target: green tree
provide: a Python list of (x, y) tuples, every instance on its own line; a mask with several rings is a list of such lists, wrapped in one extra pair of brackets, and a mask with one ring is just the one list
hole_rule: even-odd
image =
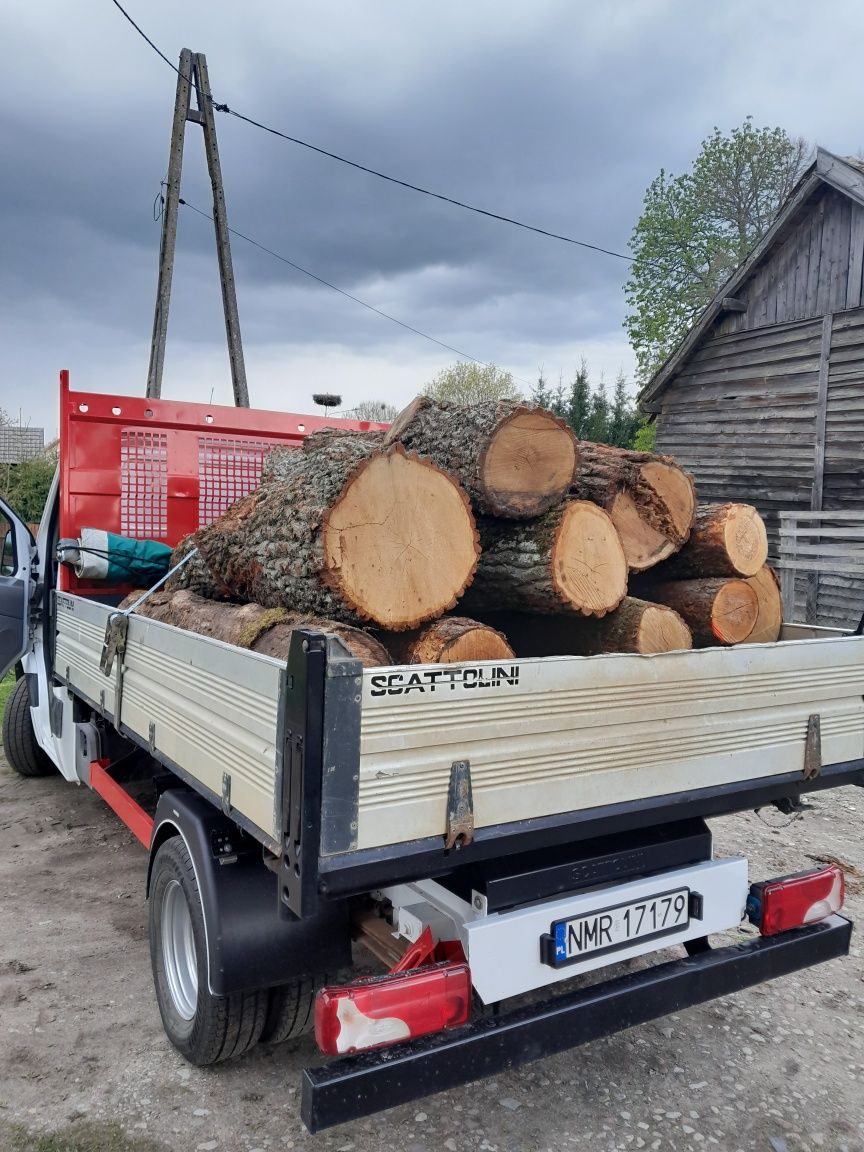
[(605, 382), (601, 379), (600, 383), (592, 389), (584, 437), (582, 438), (598, 443), (609, 443), (610, 421), (610, 406)]
[(656, 422), (646, 417), (642, 417), (638, 420), (638, 424), (633, 439), (631, 447), (637, 451), (652, 452), (656, 451)]
[(625, 289), (629, 311), (624, 323), (637, 359), (640, 381), (646, 383), (711, 299), (766, 231), (802, 172), (810, 148), (803, 139), (793, 139), (781, 128), (755, 128), (750, 117), (726, 135), (717, 128), (703, 143), (690, 171), (676, 177), (663, 169), (645, 191), (642, 212), (629, 240), (634, 259)]
[(56, 467), (57, 460), (56, 453), (50, 453), (16, 464), (9, 464), (3, 468), (0, 483), (3, 497), (23, 520), (32, 523), (39, 522)]
[(608, 443), (615, 446), (626, 448), (631, 446), (639, 424), (639, 419), (634, 402), (628, 392), (626, 376), (621, 370), (616, 378), (609, 418), (608, 437)]
[(577, 438), (582, 439), (588, 438), (588, 432), (591, 407), (591, 389), (588, 366), (584, 356), (570, 386), (565, 416), (570, 426)]
[(538, 377), (530, 392), (529, 397), (530, 402), (551, 411), (555, 398), (554, 392), (549, 385), (548, 381), (545, 376), (543, 367), (541, 366), (538, 371)]
[(507, 398), (517, 399), (522, 396), (511, 373), (493, 364), (480, 364), (460, 361), (439, 372), (425, 388), (424, 393), (436, 399), (466, 405)]

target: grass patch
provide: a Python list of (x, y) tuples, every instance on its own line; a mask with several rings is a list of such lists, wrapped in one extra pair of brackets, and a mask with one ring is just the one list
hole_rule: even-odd
[(0, 1123), (0, 1141), (5, 1152), (168, 1152), (165, 1145), (148, 1139), (128, 1136), (119, 1125), (112, 1123), (93, 1123), (84, 1121), (72, 1124), (53, 1132), (34, 1133), (18, 1125), (6, 1128)]
[(0, 716), (2, 716), (6, 702), (14, 686), (15, 682), (14, 673), (10, 671), (0, 682)]

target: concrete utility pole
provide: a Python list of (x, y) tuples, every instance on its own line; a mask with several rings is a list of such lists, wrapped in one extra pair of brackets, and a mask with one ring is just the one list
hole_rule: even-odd
[[(213, 216), (228, 349), (235, 405), (248, 408), (249, 402), (226, 210), (216, 134), (214, 112), (205, 55), (184, 49), (180, 55), (161, 233), (158, 283), (146, 394), (148, 398), (159, 398), (161, 392), (180, 199), (180, 187), (186, 122), (202, 125), (208, 167), (213, 193)], [(196, 109), (190, 107), (193, 88), (196, 96)]]

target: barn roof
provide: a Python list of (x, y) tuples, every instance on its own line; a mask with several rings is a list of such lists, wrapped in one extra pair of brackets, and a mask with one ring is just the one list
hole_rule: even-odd
[(855, 158), (838, 156), (818, 146), (815, 156), (781, 207), (770, 228), (709, 304), (681, 342), (660, 367), (640, 394), (640, 403), (650, 411), (655, 410), (652, 405), (672, 380), (684, 362), (695, 349), (719, 315), (727, 309), (727, 300), (735, 297), (755, 269), (785, 231), (787, 226), (821, 186), (828, 185), (864, 207), (864, 161)]

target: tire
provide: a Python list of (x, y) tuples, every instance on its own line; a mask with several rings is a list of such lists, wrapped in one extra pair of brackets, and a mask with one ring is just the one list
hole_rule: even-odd
[(269, 989), (269, 1003), (264, 1028), (261, 1035), (262, 1042), (277, 1044), (300, 1037), (312, 1031), (314, 1024), (314, 1003), (318, 989), (326, 983), (326, 976), (319, 979), (310, 976), (304, 976), (288, 984)]
[(152, 867), (149, 906), (149, 930), (151, 961), (156, 997), (165, 1031), (170, 1041), (187, 1060), (199, 1067), (243, 1055), (257, 1043), (263, 1029), (268, 1006), (267, 990), (215, 996), (208, 990), (208, 968), (203, 908), (190, 855), (182, 838), (175, 835), (158, 848)]
[(43, 777), (55, 772), (55, 765), (37, 743), (32, 721), (27, 680), (23, 677), (16, 682), (7, 700), (3, 717), (2, 734), (3, 746), (7, 759), (15, 771), (24, 777)]

